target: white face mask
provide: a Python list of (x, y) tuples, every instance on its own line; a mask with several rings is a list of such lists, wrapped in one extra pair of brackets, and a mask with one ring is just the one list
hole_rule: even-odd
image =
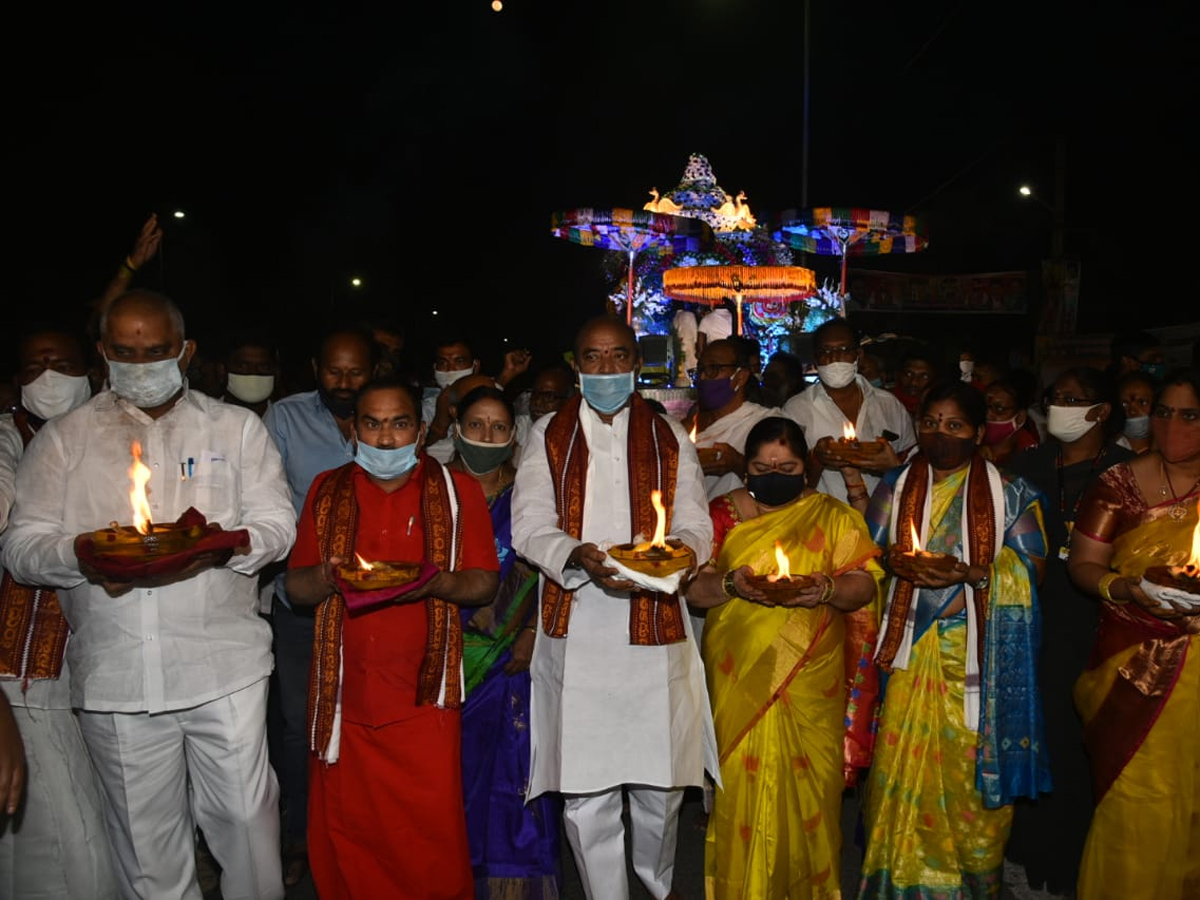
[(51, 369), (45, 369), (36, 379), (20, 388), (22, 406), (36, 417), (47, 420), (66, 413), (86, 403), (91, 395), (90, 384), (87, 376), (70, 376)]
[(250, 375), (230, 373), (227, 376), (227, 391), (234, 397), (243, 402), (252, 404), (261, 402), (269, 397), (273, 391), (275, 382), (275, 375)]
[(857, 361), (853, 362), (836, 362), (817, 367), (818, 375), (821, 382), (829, 388), (838, 389), (848, 386), (854, 380), (857, 373)]
[(960, 360), (959, 364), (961, 381), (970, 383), (972, 381), (975, 369), (975, 364), (973, 360)]
[(448, 371), (434, 370), (434, 380), (438, 387), (443, 389), (463, 378), (474, 373), (474, 367), (465, 369)]
[(105, 357), (108, 367), (108, 377), (110, 388), (115, 394), (142, 409), (154, 408), (165, 403), (182, 388), (182, 374), (179, 364), (187, 350), (186, 342), (176, 358), (146, 363), (127, 363), (109, 360)]
[(1072, 407), (1052, 405), (1048, 407), (1047, 420), (1047, 429), (1052, 436), (1064, 443), (1071, 443), (1079, 439), (1100, 424), (1099, 420), (1089, 422), (1086, 417), (1101, 404), (1094, 404), (1088, 407)]

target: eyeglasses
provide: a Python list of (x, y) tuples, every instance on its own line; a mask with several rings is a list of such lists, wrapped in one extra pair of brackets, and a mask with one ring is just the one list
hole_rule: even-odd
[(1091, 406), (1099, 402), (1095, 399), (1086, 397), (1076, 397), (1072, 395), (1066, 395), (1058, 393), (1053, 393), (1048, 399), (1044, 405), (1049, 406), (1061, 406), (1072, 407)]
[(707, 380), (717, 379), (723, 371), (727, 369), (737, 371), (741, 367), (735, 364), (708, 364), (692, 368), (687, 370), (687, 375), (694, 381), (698, 377)]
[(845, 345), (833, 347), (818, 347), (815, 352), (816, 359), (819, 361), (828, 361), (836, 358), (847, 359), (856, 359), (859, 351), (859, 347), (856, 343), (855, 345)]

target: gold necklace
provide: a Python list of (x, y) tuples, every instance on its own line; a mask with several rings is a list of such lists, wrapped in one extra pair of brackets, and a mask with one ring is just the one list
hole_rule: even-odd
[(1168, 511), (1168, 515), (1175, 521), (1181, 521), (1187, 516), (1188, 511), (1183, 502), (1185, 498), (1195, 492), (1200, 486), (1200, 477), (1196, 481), (1183, 497), (1179, 497), (1173, 486), (1164, 460), (1160, 457), (1161, 474), (1164, 482), (1160, 489), (1160, 495), (1165, 499), (1169, 488), (1171, 497), (1175, 502)]

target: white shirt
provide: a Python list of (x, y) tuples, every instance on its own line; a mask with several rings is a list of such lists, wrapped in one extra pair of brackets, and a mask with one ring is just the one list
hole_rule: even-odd
[[(74, 706), (89, 710), (151, 713), (192, 707), (236, 691), (268, 675), (272, 666), (269, 625), (259, 617), (255, 573), (267, 563), (284, 558), (295, 537), (295, 518), (279, 455), (260, 419), (248, 409), (225, 404), (187, 388), (175, 406), (157, 420), (106, 390), (80, 408), (47, 423), (28, 447), (18, 469), (16, 504), (3, 549), (3, 564), (19, 582), (54, 586), (74, 635), (68, 647)], [(226, 565), (167, 586), (135, 589), (115, 598), (82, 577), (72, 544), (78, 534), (131, 520), (130, 486), (131, 444), (135, 439), (142, 444), (142, 460), (152, 470), (147, 492), (154, 521), (171, 522), (191, 506), (225, 529), (248, 529), (250, 552), (234, 555)], [(192, 478), (182, 478), (180, 466), (193, 459)]]
[[(785, 415), (779, 408), (767, 408), (755, 403), (747, 401), (731, 413), (722, 417), (697, 434), (695, 444), (697, 448), (714, 446), (718, 443), (725, 443), (744, 455), (747, 436), (756, 424), (764, 418)], [(742, 477), (733, 471), (722, 475), (705, 475), (706, 494), (710, 501), (744, 485)]]
[[(880, 439), (885, 429), (899, 436), (889, 443), (900, 457), (917, 443), (912, 418), (897, 397), (885, 390), (876, 388), (861, 375), (856, 375), (856, 381), (864, 396), (856, 422), (850, 423), (819, 381), (785, 403), (782, 412), (800, 424), (810, 449), (823, 437), (843, 437), (845, 424), (853, 424), (858, 438), (863, 441)], [(816, 489), (847, 502), (847, 493), (840, 469), (824, 469)], [(880, 478), (863, 471), (863, 477), (867, 491), (872, 493)]]
[[(8, 699), (11, 706), (36, 709), (71, 709), (69, 669), (64, 661), (63, 670), (58, 679), (39, 679), (30, 681), (27, 688), (17, 680), (0, 680), (0, 688)], [(24, 442), (11, 414), (0, 415), (0, 533), (7, 527), (11, 510), (16, 497), (16, 469), (24, 451)]]
[(733, 331), (733, 325), (732, 316), (729, 310), (722, 308), (716, 308), (699, 322), (698, 332), (707, 336), (708, 344), (730, 337)]
[[(627, 450), (629, 411), (623, 409), (608, 426), (584, 403), (581, 409), (581, 431), (589, 449), (581, 542), (558, 529), (553, 486), (545, 449), (545, 431), (552, 415), (535, 422), (515, 482), (512, 513), (513, 546), (548, 577), (574, 592), (566, 638), (548, 638), (539, 627), (531, 667), (531, 798), (547, 791), (589, 793), (628, 783), (662, 787), (701, 785), (705, 768), (717, 774), (716, 747), (701, 660), (693, 638), (681, 643), (655, 647), (630, 645), (628, 592), (612, 592), (591, 583), (583, 570), (562, 571), (570, 554), (581, 543), (620, 543), (632, 540)], [(665, 416), (680, 445), (671, 531), (704, 560), (711, 554), (712, 530), (697, 456), (681, 425)]]

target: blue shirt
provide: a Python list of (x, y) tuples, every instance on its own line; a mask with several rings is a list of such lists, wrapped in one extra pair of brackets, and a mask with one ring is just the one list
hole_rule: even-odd
[[(316, 476), (354, 460), (353, 443), (343, 436), (333, 415), (323, 403), (317, 390), (290, 396), (270, 405), (262, 421), (280, 453), (297, 520), (302, 512), (307, 493)], [(285, 575), (281, 573), (275, 580), (275, 595), (287, 604), (283, 584)]]

